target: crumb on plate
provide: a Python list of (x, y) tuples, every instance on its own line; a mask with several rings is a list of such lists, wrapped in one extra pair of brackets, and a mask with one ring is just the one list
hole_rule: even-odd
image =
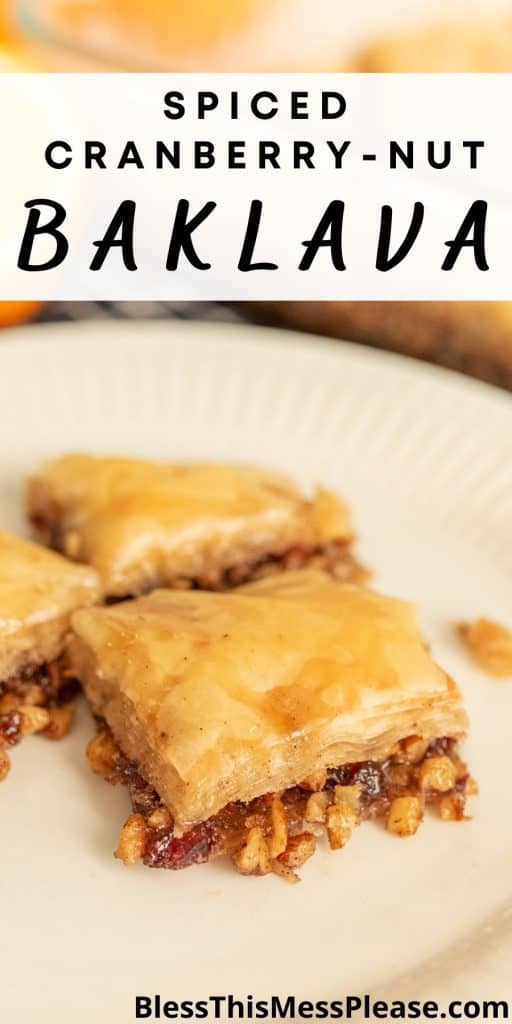
[(478, 665), (485, 671), (498, 678), (512, 677), (512, 630), (490, 619), (483, 617), (471, 623), (462, 623), (458, 625), (458, 633)]

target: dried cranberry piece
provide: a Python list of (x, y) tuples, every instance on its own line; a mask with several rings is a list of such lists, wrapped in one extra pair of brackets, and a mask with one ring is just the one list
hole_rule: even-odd
[(205, 863), (209, 858), (217, 843), (217, 838), (211, 824), (205, 823), (197, 826), (178, 838), (174, 836), (172, 829), (165, 829), (156, 831), (147, 840), (144, 864), (149, 867), (177, 870), (185, 868), (193, 864)]
[(453, 738), (443, 737), (432, 741), (425, 755), (426, 758), (434, 756), (451, 756), (454, 752), (456, 742)]
[(12, 711), (4, 715), (0, 716), (0, 737), (10, 745), (15, 745), (19, 740), (21, 736), (22, 718), (21, 714), (17, 711)]
[(73, 678), (69, 678), (59, 689), (55, 699), (57, 706), (61, 706), (69, 703), (75, 700), (80, 692), (80, 686), (79, 681)]
[(383, 784), (383, 774), (381, 766), (377, 762), (369, 761), (343, 765), (336, 769), (330, 769), (327, 786), (340, 785), (354, 785), (358, 784), (362, 786), (364, 798), (373, 800), (380, 796)]
[(471, 775), (467, 772), (457, 780), (453, 788), (453, 792), (458, 793), (464, 793), (469, 780)]

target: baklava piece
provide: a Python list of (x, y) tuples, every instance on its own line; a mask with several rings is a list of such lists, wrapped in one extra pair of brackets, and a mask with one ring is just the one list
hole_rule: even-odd
[(457, 685), (432, 661), (421, 639), (413, 606), (351, 585), (340, 584), (321, 571), (305, 570), (262, 580), (228, 593), (159, 591), (135, 601), (75, 614), (72, 660), (98, 722), (99, 731), (87, 750), (92, 768), (111, 782), (127, 785), (134, 809), (121, 833), (117, 854), (127, 865), (142, 860), (147, 866), (177, 869), (228, 853), (239, 871), (252, 876), (274, 872), (294, 882), (297, 868), (310, 857), (323, 833), (332, 849), (342, 848), (363, 818), (383, 818), (393, 834), (406, 837), (417, 830), (427, 804), (435, 804), (442, 819), (463, 819), (466, 796), (475, 789), (456, 748), (466, 729), (466, 719)]
[(366, 574), (350, 551), (353, 533), (346, 505), (328, 490), (318, 489), (312, 501), (306, 500), (286, 476), (251, 467), (220, 464), (167, 464), (133, 459), (69, 455), (52, 462), (28, 483), (28, 514), (46, 542), (69, 557), (92, 565), (99, 572), (108, 598), (133, 597), (160, 587), (223, 590), (267, 575), (309, 566), (325, 569), (343, 581), (361, 582)]
[(75, 685), (64, 654), (69, 636), (71, 614), (79, 608), (93, 604), (99, 597), (99, 583), (96, 573), (91, 569), (74, 565), (62, 557), (30, 542), (0, 531), (0, 780), (7, 775), (10, 765), (8, 750), (27, 734), (40, 733), (51, 739), (59, 739), (68, 731), (73, 712), (72, 699)]

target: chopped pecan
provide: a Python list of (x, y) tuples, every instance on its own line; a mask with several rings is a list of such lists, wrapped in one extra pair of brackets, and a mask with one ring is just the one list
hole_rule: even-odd
[(139, 814), (132, 814), (127, 820), (121, 831), (115, 856), (128, 866), (136, 863), (143, 859), (146, 845), (146, 825), (143, 817)]
[(343, 848), (351, 836), (353, 830), (359, 822), (359, 817), (357, 813), (348, 801), (342, 801), (332, 805), (327, 809), (326, 818), (326, 823), (328, 839), (330, 848), (334, 850)]
[(334, 788), (334, 803), (337, 805), (346, 805), (347, 809), (353, 812), (354, 820), (354, 825), (358, 823), (360, 815), (362, 794), (362, 784), (355, 784), (353, 785), (336, 785)]
[(440, 800), (438, 807), (440, 817), (446, 821), (459, 821), (464, 819), (465, 815), (466, 793), (456, 792), (444, 795)]
[(317, 824), (325, 824), (327, 808), (329, 803), (329, 796), (327, 792), (323, 791), (318, 793), (312, 793), (307, 802), (305, 812), (305, 819), (308, 823)]
[(282, 801), (278, 798), (274, 798), (271, 807), (271, 818), (272, 832), (268, 842), (269, 851), (272, 858), (275, 859), (286, 850), (288, 839), (288, 831), (286, 811)]
[(300, 877), (293, 869), (283, 864), (277, 859), (272, 862), (272, 872), (281, 879), (289, 884), (296, 884), (300, 882)]
[(149, 827), (156, 830), (172, 828), (171, 827), (173, 823), (171, 814), (165, 806), (160, 806), (153, 811), (146, 820)]
[(50, 719), (48, 709), (35, 706), (22, 704), (19, 709), (19, 713), (21, 717), (21, 735), (25, 736), (41, 732), (48, 727)]
[(272, 870), (272, 861), (267, 843), (262, 829), (258, 827), (253, 827), (248, 832), (244, 844), (240, 850), (233, 855), (233, 861), (238, 871), (245, 875), (260, 875), (269, 874)]
[(308, 832), (303, 833), (290, 837), (285, 851), (277, 858), (280, 864), (288, 868), (295, 869), (300, 867), (314, 854), (316, 847), (316, 839), (314, 835)]
[(56, 741), (61, 739), (68, 734), (73, 721), (75, 710), (74, 706), (70, 704), (48, 708), (49, 721), (42, 734), (47, 738)]
[(119, 752), (117, 745), (114, 740), (110, 731), (102, 730), (88, 743), (86, 750), (86, 754), (88, 762), (93, 772), (108, 778), (113, 769), (114, 762)]
[(413, 836), (419, 827), (423, 817), (423, 807), (421, 799), (416, 796), (404, 796), (398, 797), (393, 800), (389, 809), (387, 820), (387, 829), (394, 834), (403, 837)]
[(422, 790), (428, 790), (441, 793), (445, 793), (453, 789), (456, 781), (456, 768), (452, 760), (446, 756), (435, 756), (425, 759), (422, 763), (418, 771), (418, 780)]
[(324, 789), (327, 781), (327, 770), (320, 770), (317, 772), (310, 775), (300, 783), (300, 788), (313, 792), (318, 792)]
[(6, 716), (14, 712), (18, 711), (23, 703), (23, 698), (18, 694), (9, 692), (0, 697), (0, 716)]

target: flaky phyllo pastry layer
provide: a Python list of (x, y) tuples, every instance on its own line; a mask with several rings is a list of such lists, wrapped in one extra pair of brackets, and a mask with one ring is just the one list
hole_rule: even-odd
[(306, 500), (286, 476), (252, 467), (209, 463), (167, 464), (134, 459), (68, 455), (49, 464), (28, 483), (28, 515), (46, 542), (69, 557), (92, 565), (100, 574), (108, 597), (127, 597), (147, 592), (158, 586), (188, 587), (222, 590), (262, 575), (314, 563), (349, 582), (359, 581), (364, 573), (349, 550), (354, 535), (346, 505), (329, 491), (319, 488), (312, 500)]
[[(469, 778), (455, 751), (455, 742), (465, 734), (466, 718), (457, 686), (432, 660), (421, 639), (412, 605), (334, 581), (323, 573), (310, 570), (267, 579), (228, 593), (159, 591), (133, 602), (75, 613), (73, 620), (76, 637), (72, 649), (73, 663), (95, 713), (106, 724), (96, 748), (99, 772), (128, 784), (137, 809), (141, 856), (158, 863), (148, 852), (153, 827), (167, 849), (162, 866), (180, 867), (226, 848), (247, 867), (242, 855), (253, 828), (260, 829), (264, 844), (283, 811), (287, 824), (287, 841), (296, 843), (312, 813), (305, 805), (311, 794), (320, 799), (319, 820), (339, 818), (344, 796), (350, 797), (351, 816), (386, 812), (403, 820), (394, 831), (412, 832), (411, 813), (419, 824), (426, 793), (457, 795)], [(173, 843), (188, 851), (187, 836), (192, 837), (192, 854), (172, 863)], [(397, 806), (395, 797), (415, 801), (407, 806)], [(401, 780), (389, 772), (402, 764)], [(105, 745), (112, 756), (102, 763)], [(286, 855), (285, 847), (272, 860)]]
[(71, 713), (64, 696), (68, 693), (68, 672), (62, 660), (69, 635), (71, 614), (79, 608), (93, 604), (99, 597), (99, 581), (94, 570), (72, 564), (59, 555), (0, 530), (0, 777), (5, 776), (10, 766), (6, 748), (15, 744), (23, 734), (42, 732), (51, 738), (59, 738), (70, 719)]

